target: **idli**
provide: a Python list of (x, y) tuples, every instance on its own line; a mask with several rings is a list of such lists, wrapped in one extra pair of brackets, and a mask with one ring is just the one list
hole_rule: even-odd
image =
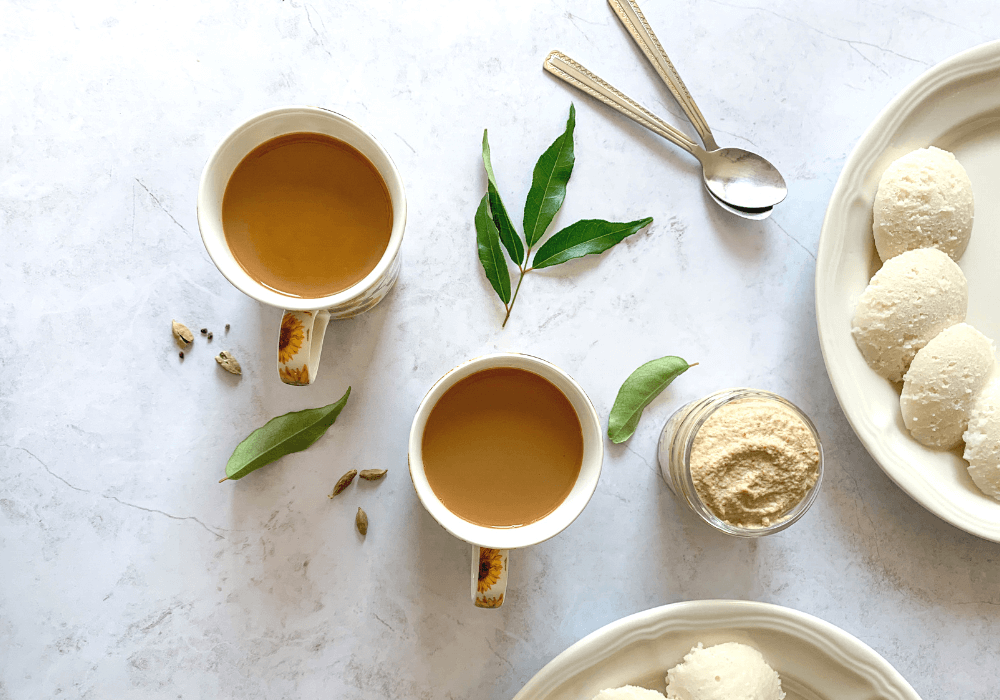
[(905, 376), (900, 402), (904, 424), (914, 438), (927, 447), (950, 449), (959, 444), (967, 427), (973, 398), (986, 382), (994, 364), (994, 351), (993, 342), (967, 323), (960, 323), (943, 331), (917, 352)]
[(874, 276), (857, 302), (852, 331), (857, 345), (871, 368), (882, 377), (894, 382), (901, 381), (916, 353), (943, 330), (965, 320), (968, 302), (968, 290), (965, 276), (956, 263), (946, 254), (935, 248), (924, 248), (905, 252), (888, 260)]
[(705, 648), (700, 643), (685, 656), (683, 662), (667, 671), (667, 700), (782, 700), (785, 696), (778, 674), (769, 666), (758, 650), (744, 644), (729, 642)]
[(974, 211), (974, 202), (971, 182), (965, 170), (952, 153), (933, 147), (912, 151), (892, 163), (884, 172), (878, 186), (873, 209), (873, 232), (877, 251), (882, 261), (886, 261), (908, 250), (929, 247), (938, 248), (957, 261), (966, 249), (972, 230)]
[(634, 686), (627, 685), (622, 687), (602, 690), (593, 700), (664, 700), (664, 696), (657, 691)]
[(964, 457), (969, 463), (968, 471), (977, 487), (987, 495), (1000, 500), (1000, 379), (993, 379), (974, 398), (969, 415), (968, 427), (964, 435), (965, 445)]

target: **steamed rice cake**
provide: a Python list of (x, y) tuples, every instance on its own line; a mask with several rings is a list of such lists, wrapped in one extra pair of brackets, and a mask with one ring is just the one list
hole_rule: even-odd
[(932, 448), (949, 449), (959, 445), (968, 424), (969, 414), (975, 394), (982, 388), (990, 374), (994, 361), (993, 342), (967, 323), (960, 323), (943, 331), (917, 352), (905, 376), (900, 402), (904, 423), (912, 436), (922, 444)]
[(759, 651), (745, 644), (729, 642), (704, 648), (700, 643), (685, 656), (683, 662), (667, 671), (666, 693), (668, 700), (782, 700), (785, 696), (779, 676), (767, 663)]
[(882, 261), (886, 261), (908, 250), (929, 247), (938, 248), (957, 261), (966, 249), (971, 235), (974, 213), (974, 202), (971, 182), (965, 170), (952, 153), (933, 147), (915, 150), (894, 161), (883, 174), (878, 186), (873, 209), (873, 232), (877, 251)]
[(964, 457), (969, 463), (968, 471), (977, 487), (987, 495), (1000, 500), (1000, 379), (993, 379), (974, 398), (969, 415), (968, 427), (964, 435), (965, 446)]
[(663, 695), (657, 691), (634, 686), (627, 685), (622, 687), (602, 690), (593, 700), (665, 700)]
[(852, 331), (857, 345), (871, 368), (882, 377), (894, 382), (901, 381), (916, 353), (943, 330), (965, 320), (968, 302), (968, 289), (965, 276), (956, 263), (946, 254), (935, 248), (924, 248), (905, 252), (888, 260), (874, 276), (857, 302)]

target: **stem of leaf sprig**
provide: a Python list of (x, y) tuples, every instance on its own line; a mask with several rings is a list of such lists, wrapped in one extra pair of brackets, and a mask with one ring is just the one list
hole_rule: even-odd
[[(533, 270), (533, 268), (526, 268), (522, 266), (519, 266), (520, 276), (510, 302), (506, 306), (506, 314), (501, 327), (504, 328), (510, 316), (512, 309), (525, 275), (529, 272)], [(526, 253), (526, 259), (529, 252), (530, 254), (530, 247)]]
[[(652, 223), (652, 217), (625, 223), (597, 220), (581, 220), (552, 235), (538, 250), (529, 264), (532, 249), (542, 238), (562, 204), (575, 161), (573, 135), (575, 127), (575, 107), (571, 105), (565, 130), (537, 160), (524, 209), (523, 236), (515, 229), (500, 196), (492, 166), (487, 133), (483, 135), (482, 153), (488, 181), (487, 193), (481, 202), (475, 218), (479, 255), (486, 277), (504, 305), (506, 313), (501, 327), (506, 325), (526, 274), (534, 270), (550, 267), (587, 255), (599, 254)], [(509, 271), (504, 252), (516, 266), (520, 275), (512, 296)]]

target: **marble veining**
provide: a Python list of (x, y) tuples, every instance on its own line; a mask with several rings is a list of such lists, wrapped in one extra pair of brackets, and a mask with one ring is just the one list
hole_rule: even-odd
[[(827, 380), (816, 336), (812, 288), (816, 245), (827, 200), (848, 152), (883, 104), (931, 64), (998, 35), (1000, 7), (988, 2), (830, 3), (645, 0), (644, 10), (723, 145), (747, 146), (777, 164), (789, 182), (789, 199), (765, 222), (738, 221), (711, 205), (691, 157), (542, 72), (542, 58), (558, 48), (691, 135), (669, 93), (602, 0), (492, 3), (194, 2), (0, 0), (3, 79), (0, 121), (0, 698), (509, 698), (547, 661), (582, 636), (626, 614), (673, 601), (722, 597), (777, 602), (824, 618), (855, 634), (887, 658), (926, 700), (992, 700), (1000, 686), (1000, 550), (927, 514), (886, 478), (854, 438)], [(216, 271), (200, 242), (194, 208), (200, 171), (213, 146), (235, 125), (258, 111), (285, 103), (328, 106), (366, 125), (392, 154), (407, 187), (409, 218), (397, 287), (373, 312), (329, 326), (319, 381), (307, 388), (285, 387), (273, 373), (279, 313), (245, 298)], [(527, 351), (559, 364), (581, 383), (605, 419), (621, 381), (640, 363), (670, 353), (700, 362), (651, 405), (631, 442), (609, 446), (599, 489), (579, 520), (556, 539), (512, 555), (507, 603), (498, 611), (475, 609), (468, 600), (469, 546), (450, 537), (421, 508), (410, 485), (405, 456), (409, 422), (432, 381), (461, 360), (492, 350)], [(799, 404), (819, 426), (828, 459), (824, 490), (810, 513), (790, 530), (761, 541), (734, 541), (713, 533), (676, 502), (656, 472), (655, 438), (672, 409), (691, 399), (734, 384), (774, 390)], [(489, 127), (496, 175), (512, 217), (519, 221), (534, 161), (562, 128), (570, 102), (577, 104), (576, 167), (556, 228), (581, 218), (656, 219), (651, 227), (605, 254), (529, 275), (508, 327), (476, 259), (472, 217), (486, 184), (478, 153), (483, 127)], [(276, 414), (335, 401), (350, 384), (353, 396), (336, 425), (316, 445), (235, 483), (217, 484), (229, 453), (248, 431)], [(332, 502), (325, 497), (340, 474), (351, 468), (387, 468), (383, 483), (359, 483)], [(179, 359), (169, 331), (171, 318), (214, 331)], [(240, 359), (243, 377), (228, 376), (211, 358), (224, 348)], [(360, 504), (372, 521), (364, 541), (352, 527)]]

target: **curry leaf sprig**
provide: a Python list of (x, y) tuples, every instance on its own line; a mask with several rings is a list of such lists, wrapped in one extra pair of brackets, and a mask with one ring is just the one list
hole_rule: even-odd
[[(574, 147), (575, 107), (571, 105), (565, 131), (553, 142), (537, 161), (524, 208), (523, 223), (523, 239), (514, 226), (500, 196), (492, 165), (487, 130), (483, 133), (482, 154), (487, 177), (487, 191), (480, 203), (475, 218), (479, 257), (487, 278), (505, 307), (506, 313), (501, 327), (506, 325), (525, 276), (528, 272), (557, 265), (572, 259), (603, 252), (651, 223), (652, 217), (624, 223), (594, 219), (579, 221), (557, 232), (538, 248), (529, 266), (528, 260), (535, 245), (542, 239), (565, 198), (567, 185), (575, 162)], [(511, 277), (504, 251), (521, 273), (512, 294)]]

